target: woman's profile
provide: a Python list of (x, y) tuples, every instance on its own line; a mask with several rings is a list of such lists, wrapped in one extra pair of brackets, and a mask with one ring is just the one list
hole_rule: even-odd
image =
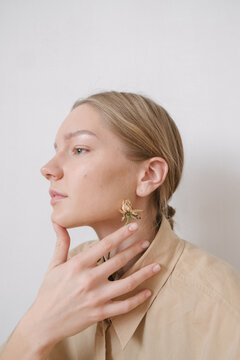
[[(184, 153), (182, 140), (175, 122), (164, 108), (146, 96), (128, 92), (108, 91), (94, 94), (86, 98), (76, 101), (57, 132), (54, 145), (56, 153), (41, 169), (41, 173), (49, 182), (52, 210), (51, 219), (57, 238), (55, 250), (34, 303), (20, 321), (1, 349), (0, 359), (34, 359), (65, 360), (106, 359), (110, 360), (135, 359), (141, 360), (168, 359), (189, 360), (240, 359), (240, 275), (230, 264), (178, 236), (174, 229), (174, 210), (168, 203), (181, 181), (184, 163)], [(95, 231), (99, 240), (86, 241), (70, 251), (70, 238), (67, 229), (80, 226), (91, 226)]]

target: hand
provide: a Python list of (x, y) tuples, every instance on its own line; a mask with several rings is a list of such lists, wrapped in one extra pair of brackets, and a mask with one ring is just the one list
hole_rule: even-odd
[(122, 301), (113, 301), (114, 298), (131, 291), (144, 281), (155, 274), (152, 269), (156, 263), (146, 266), (124, 279), (120, 279), (115, 281), (109, 281), (108, 277), (125, 265), (135, 256), (145, 249), (141, 246), (144, 241), (138, 242), (130, 246), (103, 263), (97, 265), (97, 260), (115, 248), (124, 240), (131, 236), (136, 230), (129, 230), (132, 223), (127, 226), (123, 226), (119, 229), (107, 236), (91, 247), (79, 253), (67, 261), (68, 254), (70, 243), (70, 238), (66, 229), (54, 222), (52, 223), (57, 236), (57, 240), (54, 254), (48, 268), (36, 299), (29, 311), (28, 318), (35, 322), (39, 329), (39, 332), (46, 337), (45, 343), (51, 344), (55, 344), (65, 338), (76, 334), (87, 328), (91, 325), (106, 318), (129, 312), (147, 299), (146, 290), (140, 292), (134, 296)]

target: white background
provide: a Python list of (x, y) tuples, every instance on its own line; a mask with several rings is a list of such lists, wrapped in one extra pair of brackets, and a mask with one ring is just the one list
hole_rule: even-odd
[[(53, 145), (57, 130), (77, 98), (87, 96), (95, 92), (110, 90), (131, 91), (147, 95), (166, 108), (175, 121), (181, 133), (185, 150), (185, 165), (182, 181), (170, 203), (176, 210), (176, 234), (230, 263), (239, 270), (240, 230), (239, 212), (240, 192), (240, 141), (239, 102), (240, 60), (239, 37), (240, 28), (239, 15), (240, 6), (237, 0), (194, 1), (190, 0), (173, 1), (141, 0), (103, 1), (55, 0), (1, 0), (0, 5), (0, 101), (1, 198), (0, 285), (1, 292), (0, 323), (0, 344), (4, 341), (33, 302), (54, 249), (56, 238), (50, 219), (52, 209), (48, 192), (49, 183), (40, 173), (40, 168), (54, 154)], [(95, 232), (89, 227), (68, 230), (72, 238), (71, 249), (81, 242), (97, 238)]]

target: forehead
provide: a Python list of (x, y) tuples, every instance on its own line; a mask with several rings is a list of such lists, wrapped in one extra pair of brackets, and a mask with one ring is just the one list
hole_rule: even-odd
[(79, 129), (83, 128), (86, 129), (90, 130), (94, 128), (97, 130), (101, 130), (101, 129), (105, 124), (104, 125), (104, 120), (99, 111), (87, 104), (81, 104), (70, 112), (63, 122), (59, 129), (58, 133), (65, 133)]
[(86, 135), (88, 131), (93, 132), (96, 136), (87, 137), (96, 141), (100, 141), (106, 146), (110, 146), (114, 145), (121, 148), (125, 146), (120, 139), (108, 126), (105, 120), (99, 111), (92, 106), (88, 104), (84, 103), (72, 110), (64, 120), (59, 129), (56, 135), (54, 148), (62, 141), (66, 141), (71, 138), (67, 134), (78, 132), (80, 130), (81, 135), (85, 134)]

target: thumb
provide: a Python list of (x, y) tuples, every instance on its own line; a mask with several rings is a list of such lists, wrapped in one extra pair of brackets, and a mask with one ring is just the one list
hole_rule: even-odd
[(55, 222), (52, 222), (54, 230), (55, 230), (57, 237), (54, 253), (49, 265), (48, 270), (67, 261), (67, 258), (70, 245), (70, 237), (67, 230), (63, 227)]

